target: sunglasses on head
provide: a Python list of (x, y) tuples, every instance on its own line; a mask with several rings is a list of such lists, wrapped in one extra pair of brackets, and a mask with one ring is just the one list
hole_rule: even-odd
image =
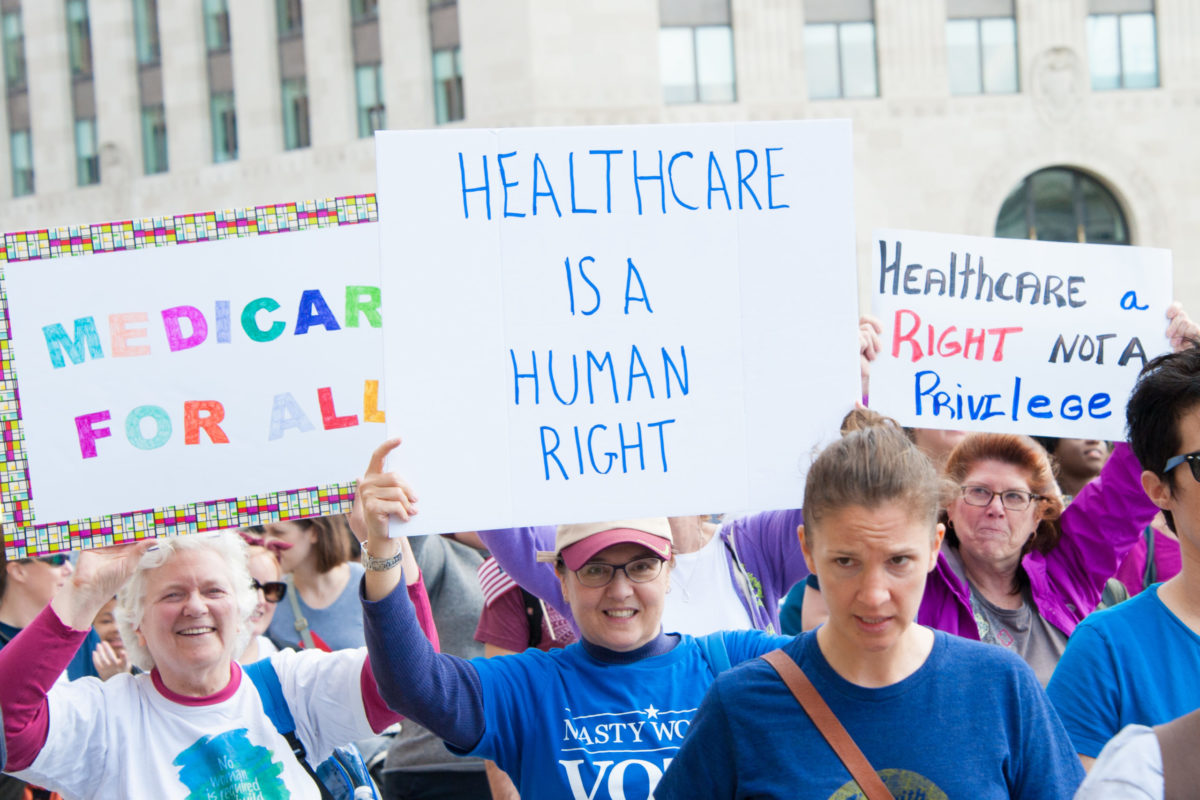
[(56, 554), (54, 555), (33, 557), (18, 560), (27, 563), (35, 561), (43, 563), (53, 567), (60, 567), (69, 562), (69, 555), (65, 554)]
[(1164, 468), (1164, 472), (1168, 473), (1183, 463), (1187, 461), (1194, 479), (1200, 482), (1200, 451), (1175, 456), (1168, 460)]
[(277, 603), (283, 599), (286, 593), (287, 585), (286, 583), (279, 581), (260, 582), (256, 579), (252, 579), (252, 586), (256, 591), (261, 590), (267, 602), (273, 603)]

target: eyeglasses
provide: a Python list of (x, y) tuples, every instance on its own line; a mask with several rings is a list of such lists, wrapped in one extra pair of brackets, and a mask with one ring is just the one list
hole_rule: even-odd
[(645, 557), (621, 564), (610, 564), (602, 562), (589, 562), (573, 572), (584, 587), (596, 588), (608, 585), (613, 579), (618, 569), (633, 583), (644, 583), (654, 580), (662, 572), (663, 560), (656, 557)]
[(1008, 510), (1017, 511), (1025, 510), (1035, 500), (1045, 499), (1044, 497), (1030, 492), (1014, 489), (1010, 489), (996, 492), (984, 486), (974, 485), (965, 485), (960, 487), (962, 498), (969, 505), (980, 507), (986, 507), (991, 504), (993, 498), (999, 496), (1003, 507)]
[(1169, 473), (1178, 466), (1186, 461), (1189, 465), (1193, 477), (1196, 481), (1200, 481), (1200, 451), (1175, 456), (1169, 459), (1164, 468), (1164, 473)]
[(26, 563), (35, 561), (43, 563), (53, 567), (61, 567), (69, 562), (70, 558), (68, 554), (54, 554), (56, 555), (43, 556), (20, 559), (18, 561)]
[(287, 588), (287, 583), (280, 581), (260, 582), (256, 579), (252, 579), (252, 588), (257, 591), (262, 591), (267, 602), (274, 604), (279, 602), (285, 597)]

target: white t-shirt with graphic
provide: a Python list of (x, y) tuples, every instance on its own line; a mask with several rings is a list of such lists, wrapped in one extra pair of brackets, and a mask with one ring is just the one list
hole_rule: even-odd
[[(118, 675), (104, 683), (91, 677), (55, 686), (49, 693), (49, 726), (46, 743), (31, 766), (16, 776), (73, 798), (221, 798), (225, 800), (320, 798), (319, 790), (267, 716), (256, 688), (236, 664), (230, 686), (198, 706), (170, 693), (148, 673)], [(367, 652), (363, 648), (332, 653), (283, 651), (270, 657), (309, 761), (313, 766), (326, 759), (335, 747), (372, 734), (361, 696), (361, 673)], [(63, 764), (77, 765), (66, 771)]]

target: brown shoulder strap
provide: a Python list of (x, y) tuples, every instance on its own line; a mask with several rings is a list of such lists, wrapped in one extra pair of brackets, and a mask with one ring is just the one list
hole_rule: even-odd
[(762, 656), (779, 674), (817, 728), (838, 756), (869, 800), (893, 800), (893, 796), (881, 780), (864, 755), (808, 678), (791, 657), (781, 649), (777, 649)]
[(1154, 728), (1161, 749), (1164, 783), (1164, 800), (1193, 797), (1200, 782), (1200, 759), (1195, 758), (1200, 744), (1200, 709)]

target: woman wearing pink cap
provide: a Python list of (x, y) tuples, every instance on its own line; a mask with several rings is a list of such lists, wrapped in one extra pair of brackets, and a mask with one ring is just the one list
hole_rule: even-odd
[(581, 632), (580, 642), (548, 652), (533, 650), (504, 658), (464, 660), (435, 652), (422, 635), (403, 586), (399, 557), (400, 540), (386, 537), (389, 515), (405, 520), (415, 512), (415, 495), (402, 477), (382, 470), (383, 459), (399, 442), (393, 439), (377, 449), (359, 485), (352, 524), (359, 536), (366, 535), (364, 619), (367, 641), (382, 648), (371, 659), (383, 696), (392, 708), (444, 738), (453, 753), (490, 758), (512, 777), (523, 800), (539, 798), (640, 799), (649, 797), (678, 749), (705, 692), (720, 670), (778, 648), (787, 639), (754, 631), (722, 632), (699, 638), (662, 632), (661, 618), (671, 575), (672, 541), (668, 520), (659, 518), (559, 526), (553, 551), (538, 556), (554, 562), (562, 590)]

